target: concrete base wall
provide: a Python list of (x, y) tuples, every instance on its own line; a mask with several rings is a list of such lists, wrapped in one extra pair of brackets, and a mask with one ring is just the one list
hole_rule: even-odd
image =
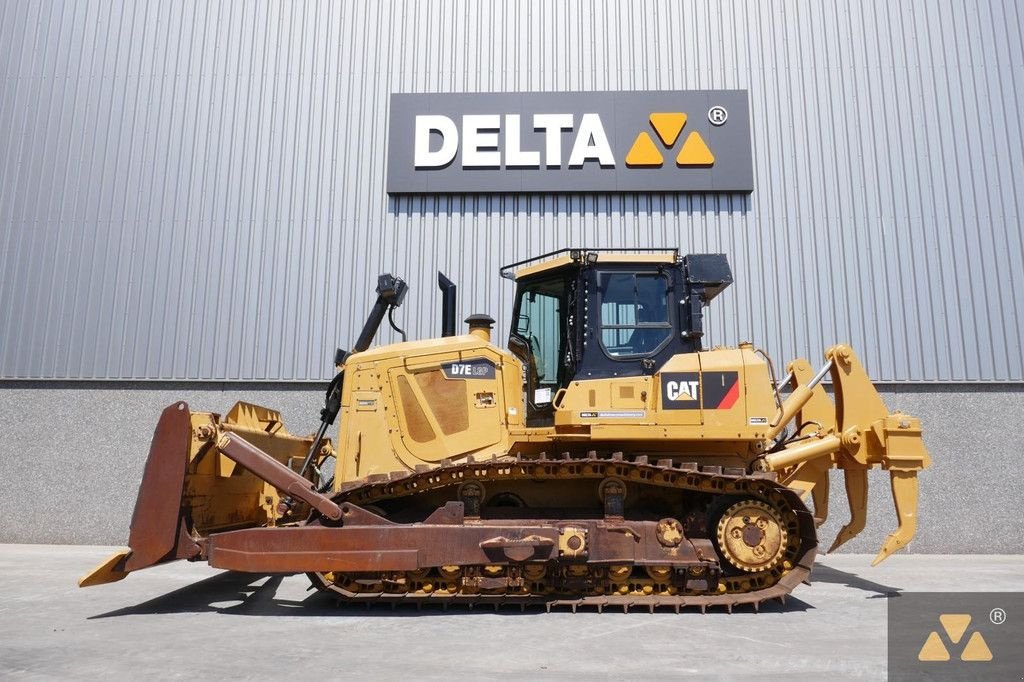
[[(156, 419), (165, 405), (184, 399), (193, 409), (225, 412), (239, 399), (278, 408), (291, 432), (304, 433), (315, 430), (323, 397), (319, 385), (157, 384), (30, 384), (10, 382), (0, 384), (0, 476), (4, 483), (0, 504), (0, 543), (125, 544), (131, 513)], [(1016, 430), (1024, 414), (1024, 386), (903, 386), (884, 389), (883, 396), (889, 406), (922, 418), (926, 442), (934, 461), (933, 467), (922, 475), (919, 531), (909, 551), (923, 553), (1024, 553), (1024, 538), (1015, 528), (1024, 505), (1021, 494), (1021, 453)], [(842, 551), (875, 552), (896, 522), (886, 473), (875, 471), (870, 477), (869, 527)], [(848, 516), (841, 473), (833, 474), (832, 517), (821, 530), (822, 545), (826, 549)]]

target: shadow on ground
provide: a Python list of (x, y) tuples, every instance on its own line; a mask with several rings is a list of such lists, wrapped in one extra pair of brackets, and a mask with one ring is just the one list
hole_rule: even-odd
[[(444, 609), (441, 604), (401, 605), (375, 604), (371, 602), (352, 604), (341, 604), (331, 595), (313, 590), (300, 600), (280, 598), (277, 594), (284, 576), (225, 572), (141, 603), (96, 615), (90, 619), (108, 618), (132, 615), (211, 612), (233, 615), (280, 616), (443, 616), (448, 614), (497, 613), (504, 615), (516, 615), (543, 612), (544, 604), (526, 605), (524, 609), (517, 604), (506, 605), (499, 610), (489, 604), (472, 608), (462, 604), (454, 604)], [(867, 593), (866, 599), (898, 597), (900, 589), (862, 578), (854, 574), (818, 564), (812, 574), (813, 582), (838, 584)], [(760, 612), (775, 613), (803, 612), (816, 607), (799, 598), (788, 596), (785, 601), (771, 600), (760, 604)], [(734, 610), (738, 613), (754, 611), (752, 606), (737, 606)], [(647, 608), (634, 606), (629, 613), (649, 613)], [(658, 613), (672, 612), (670, 608), (657, 608)], [(570, 607), (556, 607), (552, 610), (568, 611)], [(687, 608), (690, 613), (700, 613), (697, 608)], [(708, 611), (725, 613), (724, 607)], [(581, 612), (595, 609), (581, 607)], [(607, 611), (617, 611), (608, 606)]]
[(224, 572), (141, 603), (90, 617), (94, 619), (133, 615), (210, 612), (243, 615), (327, 615), (336, 613), (338, 609), (334, 602), (328, 595), (312, 592), (303, 600), (280, 599), (276, 594), (284, 576)]
[(845, 585), (849, 587), (870, 593), (865, 598), (872, 599), (898, 597), (901, 589), (872, 581), (861, 577), (855, 574), (821, 564), (815, 564), (811, 576), (811, 583), (831, 583)]

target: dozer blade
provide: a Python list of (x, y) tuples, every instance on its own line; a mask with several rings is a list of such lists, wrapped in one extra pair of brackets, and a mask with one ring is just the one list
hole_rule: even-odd
[[(225, 419), (211, 413), (191, 413), (187, 404), (178, 402), (165, 409), (156, 427), (131, 522), (128, 550), (116, 553), (79, 581), (81, 588), (122, 580), (129, 572), (178, 559), (201, 559), (202, 545), (210, 535), (227, 530), (275, 525), (282, 520), (296, 522), (307, 515), (310, 506), (329, 520), (341, 519), (340, 508), (315, 489), (313, 481), (293, 471), (286, 463), (305, 458), (315, 441), (286, 433), (276, 411), (238, 402)], [(285, 499), (287, 510), (281, 512), (279, 500)], [(318, 442), (329, 451), (329, 441)]]
[(200, 547), (190, 538), (181, 514), (181, 502), (191, 436), (190, 412), (187, 403), (178, 402), (165, 409), (157, 423), (130, 525), (129, 550), (116, 553), (79, 581), (79, 586), (84, 587), (122, 580), (129, 572), (179, 558), (188, 558), (198, 555)]

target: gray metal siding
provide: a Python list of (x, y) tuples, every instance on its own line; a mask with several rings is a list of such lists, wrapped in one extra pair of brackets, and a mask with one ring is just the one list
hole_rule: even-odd
[[(852, 342), (876, 379), (899, 381), (1023, 381), (1024, 263), (1020, 203), (1024, 194), (1022, 10), (1014, 0), (986, 2), (373, 2), (0, 1), (0, 378), (84, 378), (302, 380), (327, 377), (334, 346), (351, 344), (371, 302), (375, 275), (386, 270), (402, 274), (414, 287), (398, 316), (414, 338), (439, 333), (439, 299), (432, 273), (440, 267), (460, 284), (460, 313), (489, 311), (505, 334), (512, 288), (495, 274), (500, 264), (564, 246), (670, 246), (730, 254), (737, 281), (709, 310), (711, 344), (753, 339), (781, 360), (803, 354), (815, 358), (834, 341)], [(384, 191), (387, 109), (390, 92), (662, 89), (743, 88), (750, 90), (756, 187), (752, 196), (479, 196), (388, 198)]]

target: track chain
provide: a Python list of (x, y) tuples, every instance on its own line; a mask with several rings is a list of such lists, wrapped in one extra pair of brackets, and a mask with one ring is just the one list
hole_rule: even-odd
[(723, 607), (731, 612), (735, 605), (751, 605), (756, 610), (761, 602), (770, 599), (782, 599), (801, 583), (808, 581), (817, 546), (813, 517), (795, 492), (777, 483), (773, 474), (759, 473), (747, 474), (743, 469), (700, 465), (695, 462), (679, 462), (665, 458), (653, 462), (645, 455), (632, 456), (619, 452), (604, 454), (591, 451), (584, 453), (563, 453), (554, 457), (547, 455), (494, 457), (484, 460), (469, 458), (458, 462), (442, 461), (437, 467), (419, 466), (415, 470), (372, 475), (344, 484), (332, 499), (337, 503), (347, 502), (361, 506), (419, 494), (472, 481), (484, 483), (517, 480), (546, 480), (587, 477), (598, 481), (612, 476), (632, 483), (712, 494), (748, 496), (766, 501), (788, 517), (795, 517), (795, 528), (790, 528), (791, 541), (781, 562), (772, 570), (720, 578), (726, 592), (717, 594), (645, 595), (625, 595), (595, 594), (579, 596), (460, 593), (380, 592), (363, 593), (346, 590), (318, 574), (309, 574), (316, 587), (333, 593), (345, 602), (372, 604), (459, 605), (471, 608), (479, 606), (521, 606), (568, 607), (574, 612), (580, 608), (629, 610), (633, 608), (664, 609)]

